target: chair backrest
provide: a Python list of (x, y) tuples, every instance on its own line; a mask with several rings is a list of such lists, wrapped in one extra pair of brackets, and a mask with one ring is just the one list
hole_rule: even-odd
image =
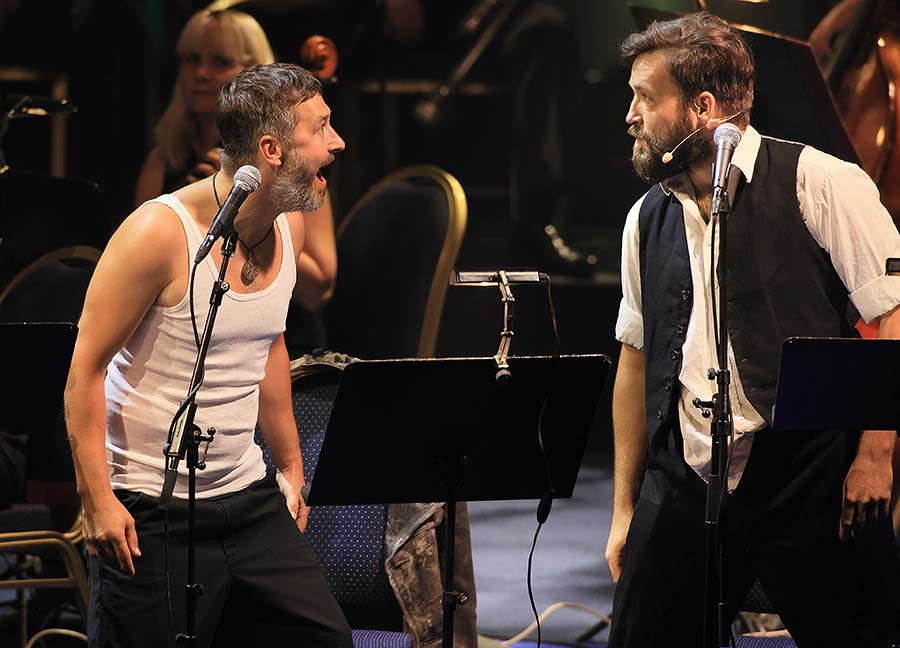
[(29, 264), (13, 277), (7, 285), (0, 290), (0, 321), (29, 321), (34, 322), (60, 321), (77, 322), (82, 309), (88, 285), (101, 253), (98, 249), (86, 246), (72, 246), (58, 249), (43, 255)]
[[(331, 590), (353, 628), (400, 630), (403, 616), (385, 572), (385, 536), (387, 521), (387, 505), (312, 507), (306, 536), (315, 555), (325, 574)], [(340, 378), (339, 372), (310, 384), (301, 379), (294, 382), (293, 405), (303, 453), (305, 480), (310, 483), (314, 475)], [(257, 442), (262, 446), (264, 458), (270, 467), (274, 466), (270, 452), (258, 431)]]
[(467, 214), (465, 194), (459, 182), (450, 174), (436, 167), (424, 165), (404, 168), (385, 177), (366, 192), (346, 216), (337, 231), (338, 274), (334, 296), (323, 312), (330, 348), (362, 359), (433, 356), (450, 271), (455, 263), (465, 230)]

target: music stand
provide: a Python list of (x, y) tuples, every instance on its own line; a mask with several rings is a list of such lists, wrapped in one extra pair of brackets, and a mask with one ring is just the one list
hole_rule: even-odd
[(54, 428), (59, 414), (78, 327), (71, 323), (0, 323), (0, 355), (7, 370), (0, 373), (0, 427), (11, 429), (39, 432)]
[(455, 606), (466, 602), (467, 594), (453, 591), (456, 502), (517, 499), (542, 499), (551, 489), (554, 497), (571, 497), (610, 361), (605, 355), (509, 357), (512, 378), (505, 385), (495, 380), (495, 358), (464, 358), (355, 361), (344, 370), (307, 500), (310, 505), (409, 503), (447, 501), (443, 610), (443, 646), (452, 648)]
[(829, 338), (794, 337), (786, 339), (783, 345), (775, 405), (773, 409), (773, 428), (777, 430), (824, 430), (828, 429), (873, 430), (900, 430), (900, 373), (900, 340), (883, 339)]
[(27, 436), (28, 473), (34, 478), (57, 481), (61, 478), (74, 478), (70, 451), (65, 433), (60, 431), (63, 395), (78, 328), (73, 323), (1, 323), (0, 328), (0, 355), (7, 370), (0, 373), (0, 429), (11, 434)]

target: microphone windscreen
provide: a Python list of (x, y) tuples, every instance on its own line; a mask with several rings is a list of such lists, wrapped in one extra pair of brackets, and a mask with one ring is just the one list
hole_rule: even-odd
[(234, 183), (249, 193), (253, 192), (260, 187), (261, 180), (261, 175), (259, 171), (255, 166), (249, 165), (244, 165), (237, 170), (234, 177)]
[(673, 153), (671, 152), (667, 152), (665, 153), (664, 153), (661, 159), (664, 164), (667, 164), (671, 162), (673, 158)]
[(717, 127), (714, 132), (713, 138), (716, 145), (718, 146), (723, 143), (729, 143), (733, 146), (737, 146), (741, 138), (740, 130), (733, 123), (726, 123)]

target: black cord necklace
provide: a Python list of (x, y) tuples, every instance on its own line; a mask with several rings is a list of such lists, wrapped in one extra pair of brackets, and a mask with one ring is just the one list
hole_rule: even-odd
[[(265, 234), (258, 242), (251, 246), (246, 243), (238, 236), (238, 241), (244, 246), (247, 251), (247, 259), (242, 268), (241, 273), (242, 277), (249, 283), (253, 282), (259, 274), (259, 269), (254, 260), (254, 250), (265, 241), (273, 233), (274, 222)], [(213, 176), (212, 185), (215, 199), (218, 209), (222, 207), (217, 193), (216, 184), (216, 178), (218, 171)]]

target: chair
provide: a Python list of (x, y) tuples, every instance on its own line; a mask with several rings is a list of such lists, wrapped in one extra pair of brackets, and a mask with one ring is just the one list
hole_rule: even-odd
[(333, 298), (323, 311), (329, 347), (359, 358), (427, 357), (433, 355), (449, 276), (463, 239), (467, 216), (467, 202), (461, 185), (454, 177), (437, 167), (424, 165), (405, 168), (390, 174), (370, 188), (356, 203), (341, 223), (337, 232), (338, 275)]
[(72, 246), (60, 248), (45, 254), (30, 263), (11, 279), (9, 283), (0, 290), (0, 321), (77, 321), (83, 307), (84, 299), (89, 282), (101, 254), (98, 249), (87, 246)]
[[(26, 589), (59, 588), (70, 588), (75, 590), (77, 604), (83, 620), (86, 620), (88, 597), (88, 583), (82, 557), (77, 547), (82, 539), (82, 527), (80, 513), (66, 533), (52, 530), (50, 508), (41, 504), (15, 504), (8, 509), (0, 510), (0, 554), (43, 554), (51, 550), (60, 558), (66, 574), (60, 577), (25, 576), (0, 582), (0, 588), (14, 589), (20, 592)], [(28, 632), (27, 607), (22, 605), (24, 598), (19, 594), (21, 646), (25, 645)]]
[[(25, 501), (0, 510), (0, 553), (14, 553), (21, 556), (50, 554), (59, 558), (64, 574), (59, 576), (27, 575), (0, 582), (0, 587), (18, 590), (22, 646), (27, 638), (27, 611), (22, 593), (27, 589), (72, 588), (83, 620), (87, 620), (88, 582), (78, 545), (82, 539), (80, 506), (74, 484), (74, 472), (61, 413), (62, 390), (68, 365), (67, 359), (60, 370), (58, 412), (54, 424), (49, 422), (55, 414), (51, 413), (44, 426), (30, 430), (28, 435)], [(0, 322), (75, 322), (81, 312), (88, 284), (100, 255), (99, 249), (83, 246), (60, 248), (44, 255), (25, 266), (0, 292)], [(37, 372), (25, 381), (46, 386), (51, 382), (39, 375), (43, 368), (33, 367), (26, 373)]]

